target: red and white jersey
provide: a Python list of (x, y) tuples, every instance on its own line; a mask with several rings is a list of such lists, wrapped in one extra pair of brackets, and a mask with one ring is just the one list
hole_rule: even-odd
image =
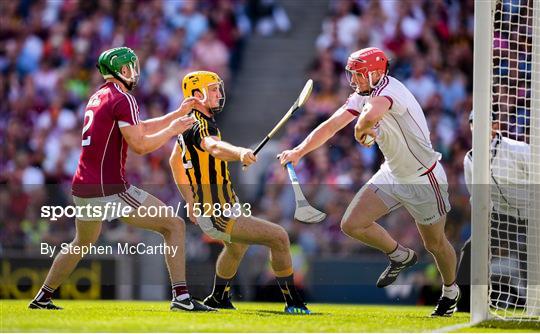
[[(421, 175), (427, 171), (441, 158), (441, 154), (435, 151), (432, 146), (425, 116), (421, 107), (410, 91), (398, 80), (390, 76), (385, 76), (375, 90), (371, 93), (371, 97), (380, 96), (387, 97), (391, 103), (390, 109), (374, 127), (377, 134), (376, 141), (385, 158), (385, 163), (392, 173), (397, 179), (405, 180)], [(368, 97), (353, 93), (349, 98), (345, 106), (351, 113), (359, 115)]]
[(84, 119), (84, 126), (82, 132), (82, 149), (77, 170), (73, 178), (72, 187), (72, 192), (74, 196), (86, 198), (93, 197), (102, 197), (126, 191), (129, 185), (125, 179), (125, 166), (128, 145), (120, 131), (121, 127), (139, 124), (139, 109), (135, 98), (130, 94), (122, 91), (118, 85), (108, 81), (95, 93), (91, 96), (85, 110)]

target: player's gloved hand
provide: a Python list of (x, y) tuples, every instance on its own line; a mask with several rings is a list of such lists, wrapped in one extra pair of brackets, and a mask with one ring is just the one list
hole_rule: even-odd
[(199, 99), (195, 97), (190, 97), (183, 100), (180, 106), (177, 110), (177, 112), (179, 112), (181, 116), (187, 115), (189, 113), (194, 109), (200, 110), (204, 108), (204, 101)]
[(171, 122), (169, 126), (169, 129), (171, 129), (174, 135), (178, 135), (191, 128), (195, 122), (195, 120), (191, 117), (187, 116), (183, 116), (181, 117), (176, 119)]
[(283, 166), (289, 162), (290, 162), (295, 166), (297, 165), (301, 157), (300, 152), (296, 150), (292, 149), (294, 150), (286, 150), (277, 155), (277, 157), (280, 161), (280, 164)]
[(242, 148), (240, 154), (240, 160), (243, 164), (244, 166), (248, 166), (256, 162), (257, 160), (257, 158), (254, 153), (253, 150), (245, 148)]

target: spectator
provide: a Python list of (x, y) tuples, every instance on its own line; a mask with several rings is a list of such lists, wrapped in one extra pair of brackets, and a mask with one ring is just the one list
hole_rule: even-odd
[(261, 36), (270, 36), (277, 30), (281, 32), (286, 32), (290, 30), (291, 26), (290, 20), (282, 6), (275, 0), (248, 0), (248, 5), (247, 9), (248, 15), (255, 24), (255, 29)]
[(428, 101), (433, 95), (436, 91), (436, 86), (434, 80), (428, 75), (426, 66), (424, 60), (419, 59), (415, 61), (413, 66), (412, 75), (409, 79), (405, 81), (405, 84), (408, 88), (413, 94), (421, 105), (426, 105)]
[(195, 68), (215, 72), (220, 74), (224, 81), (228, 81), (229, 75), (227, 66), (229, 58), (229, 52), (225, 44), (216, 37), (216, 33), (213, 29), (209, 29), (202, 35), (200, 40), (193, 46), (193, 61), (192, 66)]

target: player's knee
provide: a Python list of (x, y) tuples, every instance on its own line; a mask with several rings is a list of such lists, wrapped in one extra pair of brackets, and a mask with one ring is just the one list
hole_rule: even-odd
[(341, 229), (343, 233), (347, 235), (356, 239), (362, 239), (363, 236), (368, 234), (368, 229), (374, 222), (365, 222), (357, 220), (349, 219), (344, 219), (341, 223)]
[(341, 222), (340, 226), (343, 233), (349, 236), (356, 235), (358, 230), (361, 230), (359, 222), (349, 218), (350, 217), (344, 217)]
[(89, 246), (90, 244), (94, 244), (98, 241), (100, 233), (98, 231), (94, 233), (88, 233), (80, 234), (82, 233), (77, 233), (75, 238), (71, 243), (72, 245), (77, 246)]
[(347, 235), (351, 235), (351, 234), (354, 229), (354, 227), (352, 221), (344, 217), (341, 221), (340, 227), (342, 232)]
[(433, 238), (428, 240), (424, 240), (424, 246), (426, 250), (432, 254), (437, 254), (443, 251), (444, 245), (444, 238)]
[(86, 246), (90, 246), (90, 244), (95, 244), (99, 238), (99, 234), (95, 234), (97, 235), (86, 235), (82, 236), (78, 235), (71, 243), (71, 245), (81, 247)]
[(279, 229), (277, 229), (272, 241), (273, 247), (276, 248), (283, 250), (291, 248), (290, 247), (290, 242), (288, 234), (282, 227), (279, 227)]
[(176, 217), (170, 217), (165, 220), (159, 232), (165, 237), (174, 236), (183, 236), (185, 232), (185, 224), (183, 219)]

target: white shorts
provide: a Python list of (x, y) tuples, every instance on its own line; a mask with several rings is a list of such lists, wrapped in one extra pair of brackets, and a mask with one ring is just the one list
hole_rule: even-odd
[(397, 181), (385, 164), (366, 184), (383, 200), (390, 212), (402, 206), (404, 206), (413, 217), (418, 224), (426, 225), (430, 225), (436, 222), (443, 216), (450, 211), (451, 208), (448, 197), (448, 185), (445, 171), (440, 163), (436, 163), (436, 165), (431, 171), (424, 175), (410, 180), (406, 183)]
[(146, 200), (148, 193), (132, 185), (131, 184), (127, 191), (120, 193), (103, 197), (91, 198), (84, 198), (73, 196), (73, 200), (77, 208), (77, 219), (81, 221), (100, 221), (105, 220), (109, 221), (126, 216), (135, 210)]

